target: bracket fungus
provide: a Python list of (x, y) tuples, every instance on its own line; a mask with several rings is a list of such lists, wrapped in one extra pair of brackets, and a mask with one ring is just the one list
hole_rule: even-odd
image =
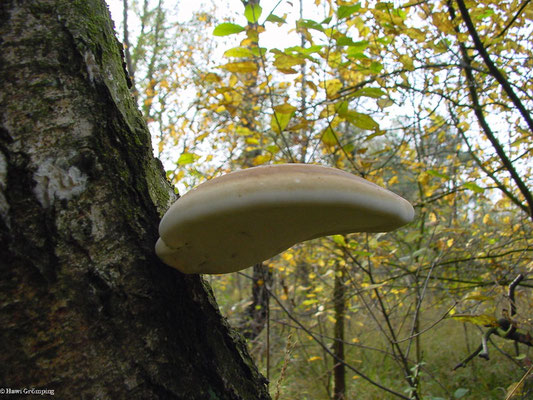
[(410, 203), (401, 197), (364, 179), (341, 170), (322, 166), (306, 164), (281, 164), (249, 168), (218, 177), (199, 185), (177, 200), (166, 213), (160, 222), (156, 253), (163, 262), (185, 273), (217, 274), (235, 272), (268, 259), (297, 243), (327, 235), (357, 232), (383, 232), (395, 229), (411, 221), (414, 215), (414, 210)]

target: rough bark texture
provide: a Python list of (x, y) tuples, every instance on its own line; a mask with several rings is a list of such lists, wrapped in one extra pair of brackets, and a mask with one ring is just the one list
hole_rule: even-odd
[(120, 51), (104, 1), (98, 0), (3, 0), (0, 5), (0, 380), (2, 387), (54, 389), (57, 398), (116, 399), (269, 399), (265, 382), (254, 366), (243, 343), (229, 327), (219, 313), (209, 288), (199, 276), (186, 276), (160, 263), (153, 252), (159, 218), (175, 198), (159, 163), (152, 156), (148, 131), (129, 93)]

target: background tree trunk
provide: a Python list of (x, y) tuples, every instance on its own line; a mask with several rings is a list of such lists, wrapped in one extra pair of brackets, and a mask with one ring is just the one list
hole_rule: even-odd
[(345, 360), (344, 347), (345, 336), (344, 335), (345, 310), (346, 306), (345, 294), (344, 267), (336, 263), (333, 296), (335, 322), (334, 325), (334, 333), (333, 352), (335, 356), (333, 362), (334, 364), (333, 371), (334, 380), (333, 393), (334, 391), (333, 400), (346, 400), (346, 378), (345, 365), (338, 360)]
[(201, 399), (269, 399), (265, 381), (253, 364), (244, 345), (220, 316), (208, 285), (198, 276), (186, 276), (160, 263), (154, 253), (159, 218), (175, 198), (159, 162), (152, 157), (149, 133), (129, 92), (122, 58), (105, 3), (100, 0), (77, 1), (65, 0), (5, 1), (0, 2), (0, 231), (0, 380), (2, 387), (54, 389), (57, 398), (148, 399), (158, 398)]
[(258, 263), (253, 266), (252, 285), (252, 301), (245, 311), (243, 321), (239, 326), (239, 330), (244, 337), (250, 340), (256, 339), (263, 330), (267, 323), (269, 308), (269, 298), (270, 296), (268, 291), (272, 284), (273, 277), (270, 268), (262, 263)]

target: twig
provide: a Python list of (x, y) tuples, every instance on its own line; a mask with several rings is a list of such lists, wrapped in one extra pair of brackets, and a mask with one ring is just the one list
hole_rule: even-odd
[(373, 380), (369, 377), (345, 361), (336, 356), (329, 348), (329, 347), (316, 337), (313, 332), (308, 329), (290, 313), (279, 299), (271, 291), (270, 294), (280, 307), (293, 322), (294, 322), (305, 332), (331, 356), (336, 362), (341, 363), (361, 377), (363, 379), (385, 391), (390, 393), (402, 399), (409, 400), (411, 398), (404, 396), (404, 395), (384, 386), (377, 382)]
[(513, 397), (515, 392), (519, 389), (525, 380), (532, 371), (533, 369), (533, 365), (531, 365), (527, 372), (524, 375), (520, 380), (508, 394), (505, 399), (505, 400), (509, 400)]
[(430, 330), (445, 319), (448, 314), (456, 307), (457, 303), (456, 301), (443, 315), (429, 326), (413, 335), (406, 337), (407, 338), (397, 340), (396, 343), (401, 343), (412, 339), (416, 337), (421, 335)]
[(520, 274), (510, 283), (508, 293), (510, 304), (510, 313), (511, 317), (515, 315), (516, 313), (515, 292), (515, 290), (519, 283), (524, 279), (524, 275)]
[(476, 49), (483, 59), (483, 60), (488, 68), (490, 73), (498, 82), (514, 105), (520, 112), (527, 123), (531, 132), (533, 132), (533, 120), (529, 113), (513, 90), (508, 81), (492, 61), (485, 47), (480, 38), (468, 11), (468, 9), (463, 0), (457, 0), (457, 4), (464, 22), (473, 41)]
[[(464, 63), (465, 61), (464, 71), (468, 81), (468, 86), (474, 107), (474, 111), (483, 130), (496, 151), (499, 157), (524, 197), (528, 205), (530, 218), (533, 218), (533, 195), (508, 158), (499, 141), (490, 129), (484, 118), (483, 112), (478, 100), (478, 96), (475, 87), (475, 82), (470, 68), (471, 62), (463, 43), (460, 43)], [(533, 119), (519, 98), (513, 90), (508, 81), (492, 61), (484, 45), (481, 40), (471, 19), (467, 8), (463, 0), (457, 0), (457, 4), (464, 22), (473, 41), (476, 49), (481, 56), (491, 74), (501, 86), (513, 104), (518, 110), (526, 122), (531, 132), (533, 132)], [(453, 19), (454, 15), (453, 8), (450, 1), (449, 4), (450, 13)]]
[(457, 370), (457, 369), (462, 367), (466, 367), (466, 364), (479, 354), (482, 350), (482, 345), (479, 345), (471, 354), (462, 361), (455, 366), (452, 370), (453, 371)]
[[(482, 337), (482, 342), (480, 346), (465, 359), (458, 364), (453, 369), (453, 371), (461, 367), (465, 367), (467, 363), (473, 359), (477, 355), (482, 358), (489, 360), (488, 342), (491, 335), (495, 334), (505, 339), (512, 340), (516, 343), (520, 343), (532, 347), (533, 345), (533, 339), (529, 333), (521, 333), (517, 331), (515, 324), (506, 315), (506, 318), (502, 318), (497, 321), (497, 326), (493, 326), (484, 333)], [(517, 286), (525, 277), (520, 273), (509, 285), (508, 295), (511, 303), (511, 315), (515, 315), (516, 311), (515, 298), (514, 293)]]
[(498, 38), (504, 35), (504, 34), (513, 24), (530, 2), (532, 0), (526, 0), (521, 6), (517, 12), (500, 33), (495, 36), (494, 38)]

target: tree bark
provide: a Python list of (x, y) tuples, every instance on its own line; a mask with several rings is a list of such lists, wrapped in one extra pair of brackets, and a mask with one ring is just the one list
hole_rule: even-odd
[(243, 323), (239, 326), (239, 330), (243, 336), (249, 340), (255, 340), (263, 330), (267, 322), (269, 311), (269, 290), (272, 285), (273, 278), (271, 269), (262, 263), (258, 263), (253, 266), (252, 285), (252, 303), (246, 308)]
[(266, 383), (253, 364), (242, 341), (221, 317), (208, 285), (198, 276), (187, 276), (162, 264), (153, 253), (159, 219), (175, 198), (159, 162), (153, 158), (148, 130), (129, 92), (122, 59), (107, 8), (102, 0), (5, 0), (0, 3), (0, 322), (0, 380), (3, 388), (36, 388), (52, 390), (58, 398), (134, 399), (269, 399)]
[(334, 362), (333, 373), (334, 381), (333, 392), (334, 390), (333, 399), (336, 400), (346, 400), (346, 379), (345, 364), (337, 361), (338, 360), (345, 360), (344, 347), (345, 336), (344, 335), (345, 310), (346, 306), (345, 293), (344, 268), (337, 264), (335, 270), (335, 275), (333, 297), (335, 321), (334, 328), (334, 333), (333, 352), (335, 356), (333, 362)]

